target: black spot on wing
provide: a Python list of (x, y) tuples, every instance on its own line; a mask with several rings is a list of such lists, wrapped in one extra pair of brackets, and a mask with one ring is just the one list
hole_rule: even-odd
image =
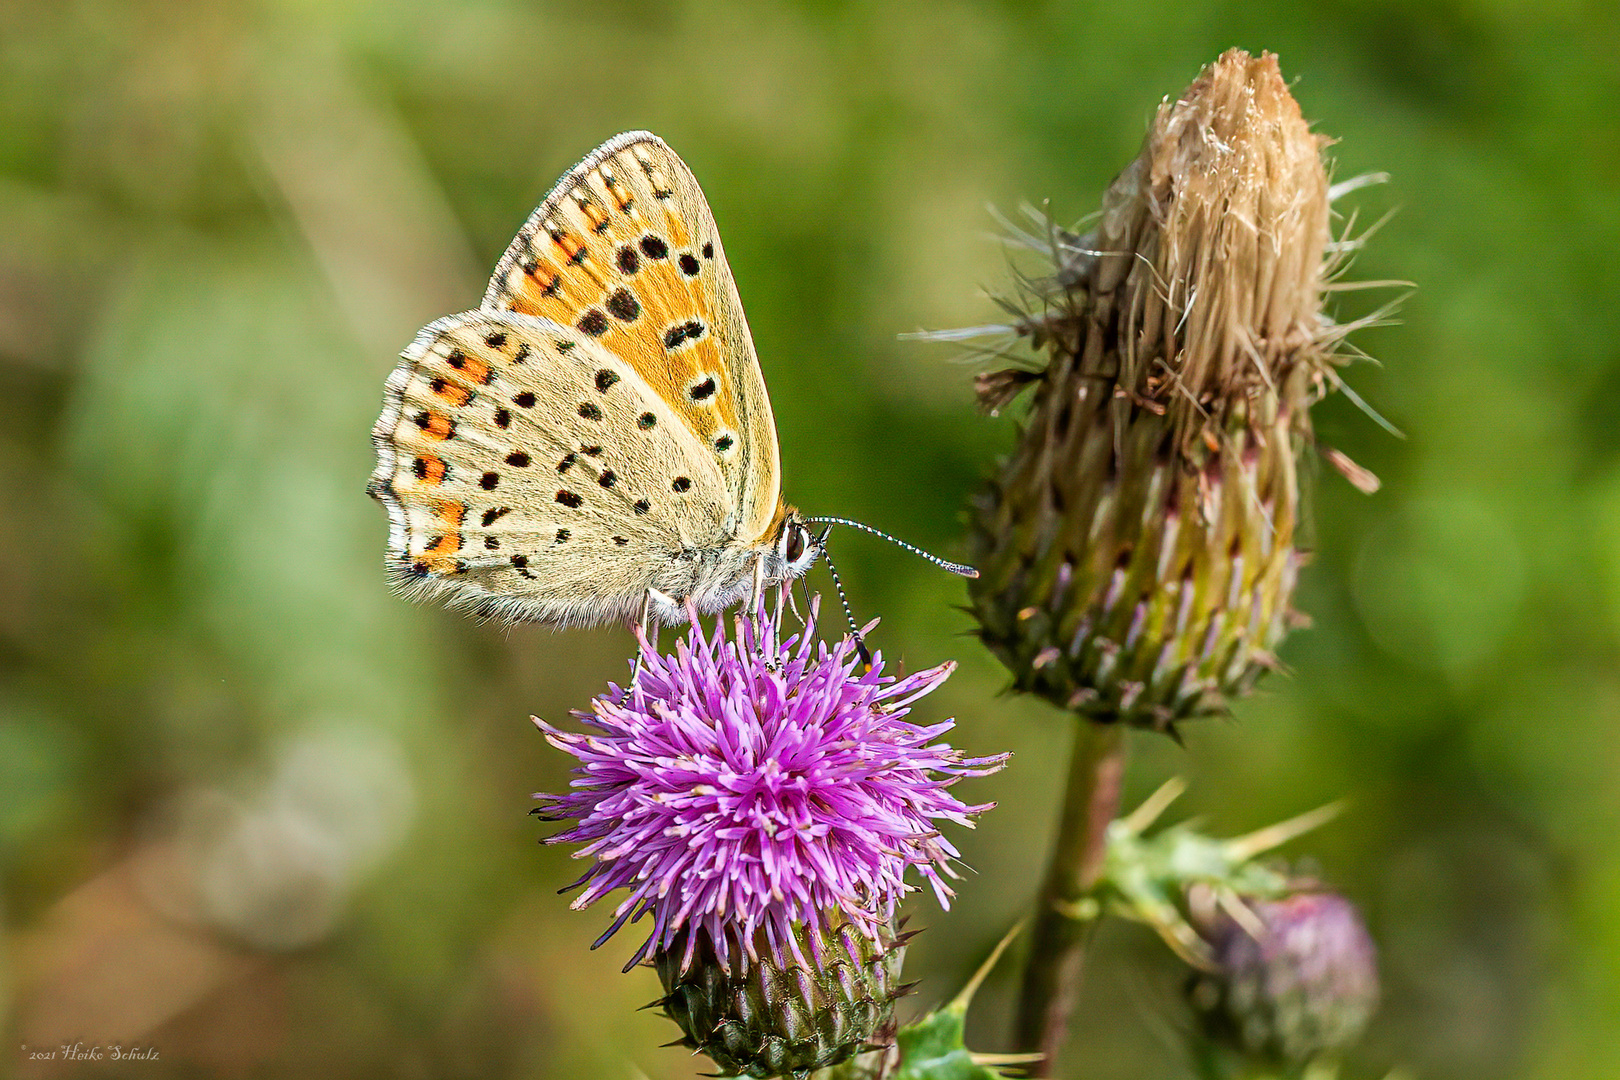
[(632, 322), (641, 314), (641, 306), (635, 296), (627, 289), (621, 287), (608, 297), (605, 305), (613, 316), (623, 322)]
[(581, 331), (593, 337), (599, 337), (607, 331), (610, 325), (606, 316), (599, 310), (592, 308), (586, 310), (579, 318), (576, 324)]
[(694, 341), (703, 336), (707, 329), (701, 321), (695, 319), (670, 327), (666, 332), (664, 338), (665, 349), (672, 350), (689, 341)]

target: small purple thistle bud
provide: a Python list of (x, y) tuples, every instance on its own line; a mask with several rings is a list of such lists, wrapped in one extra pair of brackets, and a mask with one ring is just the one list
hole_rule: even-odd
[[(912, 868), (948, 908), (956, 850), (938, 829), (942, 820), (964, 825), (993, 804), (969, 805), (949, 793), (957, 779), (996, 772), (1008, 755), (971, 759), (937, 740), (953, 722), (922, 726), (904, 721), (912, 704), (945, 682), (953, 662), (902, 677), (885, 674), (881, 653), (867, 667), (852, 636), (831, 646), (814, 638), (816, 604), (804, 632), (782, 639), (780, 616), (761, 605), (752, 616), (737, 618), (732, 638), (719, 623), (707, 638), (697, 620), (668, 656), (642, 638), (638, 674), (630, 688), (612, 687), (578, 717), (593, 733), (571, 734), (535, 719), (551, 744), (580, 760), (568, 793), (538, 796), (540, 817), (576, 824), (546, 842), (582, 844), (594, 863), (577, 882), (576, 909), (625, 889), (600, 944), (628, 922), (651, 916), (651, 931), (625, 967), (653, 959), (669, 994), (662, 1002), (693, 1044), (731, 1072), (760, 1076), (804, 1072), (846, 1059), (888, 1027), (898, 961), (891, 929)], [(779, 1003), (782, 985), (805, 987)]]
[(1247, 905), (1263, 928), (1256, 937), (1224, 911), (1208, 921), (1203, 931), (1214, 952), (1219, 970), (1193, 980), (1190, 995), (1210, 1037), (1253, 1059), (1299, 1066), (1321, 1056), (1342, 1052), (1358, 1039), (1378, 1005), (1379, 989), (1375, 947), (1356, 908), (1339, 894), (1311, 890), (1273, 901), (1250, 901)]

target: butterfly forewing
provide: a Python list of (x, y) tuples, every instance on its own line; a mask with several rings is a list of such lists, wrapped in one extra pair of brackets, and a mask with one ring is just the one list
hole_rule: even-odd
[(726, 526), (738, 541), (751, 545), (764, 539), (780, 513), (778, 453), (774, 421), (750, 335), (710, 209), (694, 177), (673, 151), (649, 132), (631, 132), (610, 140), (568, 173), (522, 228), (498, 266), (483, 303), (486, 310), (509, 310), (551, 320), (622, 359), (677, 415), (724, 477)]
[(726, 542), (727, 487), (720, 459), (687, 428), (682, 410), (670, 404), (636, 366), (579, 329), (509, 311), (477, 311), (440, 319), (420, 334), (389, 381), (387, 406), (373, 434), (380, 458), (371, 488), (390, 511), (390, 570), (406, 591), (447, 595), (451, 602), (487, 615), (571, 625), (633, 616), (649, 585), (680, 592), (685, 553), (713, 549)]

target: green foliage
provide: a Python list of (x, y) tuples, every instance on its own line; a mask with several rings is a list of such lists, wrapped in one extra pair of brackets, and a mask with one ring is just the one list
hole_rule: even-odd
[(976, 1063), (964, 1043), (966, 1012), (965, 1003), (960, 1007), (953, 1003), (902, 1029), (897, 1038), (901, 1058), (895, 1074), (896, 1080), (1000, 1080), (1000, 1074), (987, 1066)]
[(897, 1036), (898, 1058), (895, 1074), (896, 1080), (1000, 1080), (1002, 1074), (989, 1066), (986, 1056), (975, 1056), (965, 1046), (965, 1029), (968, 1010), (979, 988), (1020, 930), (1016, 928), (1005, 936), (964, 987), (951, 1002), (901, 1029)]

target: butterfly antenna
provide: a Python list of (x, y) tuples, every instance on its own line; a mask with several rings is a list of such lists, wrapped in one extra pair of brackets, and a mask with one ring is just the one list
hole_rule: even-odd
[(804, 520), (811, 523), (846, 526), (860, 530), (884, 539), (904, 549), (949, 572), (968, 578), (976, 578), (980, 575), (975, 568), (943, 559), (871, 526), (849, 519), (837, 517), (812, 517)]
[(850, 629), (851, 636), (854, 640), (865, 669), (870, 670), (872, 663), (872, 657), (866, 646), (855, 619), (844, 588), (829, 552), (823, 545), (822, 556), (825, 560)]

